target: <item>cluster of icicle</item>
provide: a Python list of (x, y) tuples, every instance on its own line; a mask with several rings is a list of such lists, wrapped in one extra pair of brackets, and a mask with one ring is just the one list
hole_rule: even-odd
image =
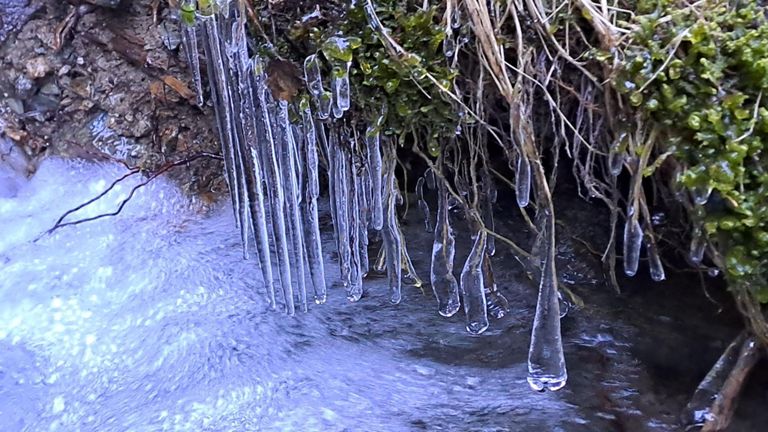
[[(349, 61), (333, 65), (329, 92), (323, 86), (321, 58), (313, 54), (304, 63), (304, 76), (313, 103), (292, 104), (271, 95), (262, 59), (248, 54), (243, 11), (237, 9), (237, 2), (227, 0), (185, 1), (181, 3), (181, 34), (196, 89), (198, 104), (203, 105), (203, 89), (200, 74), (198, 43), (203, 44), (213, 105), (233, 207), (245, 251), (255, 250), (272, 307), (276, 309), (280, 298), (287, 314), (295, 314), (296, 305), (307, 310), (306, 278), (313, 284), (315, 303), (326, 301), (326, 282), (318, 219), (319, 161), (325, 159), (328, 171), (330, 207), (339, 260), (341, 281), (351, 302), (363, 296), (363, 280), (372, 260), (375, 271), (386, 271), (391, 302), (400, 303), (402, 280), (421, 285), (409, 257), (395, 208), (403, 202), (395, 175), (396, 159), (394, 142), (380, 134), (385, 113), (366, 130), (362, 140), (340, 120), (350, 108)], [(484, 230), (474, 226), (474, 244), (457, 281), (454, 275), (454, 236), (449, 217), (451, 198), (444, 181), (437, 182), (434, 172), (420, 179), (416, 187), (421, 211), (425, 214), (426, 228), (434, 233), (430, 281), (441, 316), (453, 316), (463, 303), (469, 332), (479, 335), (489, 327), (488, 315), (500, 318), (509, 311), (508, 303), (495, 286), (490, 258), (496, 247)], [(532, 336), (529, 383), (536, 389), (558, 390), (565, 384), (566, 376), (560, 336), (556, 280), (544, 277)], [(496, 193), (489, 175), (484, 175), (483, 223), (492, 225), (492, 208)], [(436, 226), (430, 226), (430, 211), (423, 197), (424, 183), (438, 194)], [(384, 245), (377, 259), (368, 259), (369, 235), (379, 231)], [(345, 39), (336, 37), (329, 40), (340, 50), (350, 49)], [(436, 166), (445, 164), (441, 155)]]

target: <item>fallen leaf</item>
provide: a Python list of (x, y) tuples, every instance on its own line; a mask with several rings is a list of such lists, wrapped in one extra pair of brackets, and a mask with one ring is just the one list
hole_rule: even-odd
[(164, 83), (170, 87), (179, 94), (182, 98), (189, 100), (193, 100), (196, 98), (196, 94), (182, 81), (170, 75), (165, 75), (161, 77), (161, 78)]
[(267, 84), (274, 98), (280, 100), (284, 100), (290, 102), (298, 93), (302, 85), (299, 68), (291, 62), (278, 59), (270, 61), (266, 69), (267, 76)]

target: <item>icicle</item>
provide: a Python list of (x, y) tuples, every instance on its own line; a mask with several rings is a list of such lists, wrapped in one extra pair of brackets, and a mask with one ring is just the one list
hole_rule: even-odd
[(486, 252), (483, 259), (483, 277), (484, 287), (487, 304), (487, 310), (494, 318), (499, 319), (505, 316), (510, 310), (508, 301), (499, 291), (496, 284), (490, 257), (490, 254)]
[(537, 306), (533, 324), (528, 361), (528, 381), (531, 388), (537, 391), (549, 390), (554, 391), (558, 390), (565, 386), (567, 379), (567, 374), (563, 351), (560, 324), (559, 296), (557, 286), (557, 277), (555, 265), (554, 234), (554, 224), (553, 215), (547, 213), (547, 218), (544, 236), (546, 256), (543, 261)]
[(687, 431), (702, 426), (707, 430), (725, 430), (730, 422), (730, 415), (728, 404), (738, 393), (745, 378), (761, 357), (760, 346), (753, 337), (747, 337), (743, 332), (730, 344), (697, 388), (682, 414), (683, 423)]
[(314, 54), (307, 57), (304, 62), (304, 70), (307, 87), (311, 95), (315, 98), (319, 98), (324, 91), (321, 73), (320, 62), (317, 56)]
[(262, 126), (256, 116), (256, 106), (253, 96), (255, 84), (246, 50), (241, 50), (237, 63), (240, 94), (242, 98), (242, 106), (240, 112), (241, 123), (244, 129), (244, 138), (242, 142), (244, 148), (242, 153), (245, 164), (246, 190), (249, 198), (251, 227), (254, 234), (262, 276), (267, 289), (268, 298), (272, 309), (276, 308), (275, 290), (270, 251), (270, 244), (266, 214), (267, 214), (267, 198), (262, 179), (264, 175), (261, 165), (261, 157), (258, 149), (264, 141), (264, 134), (260, 131)]
[[(495, 222), (493, 212), (493, 205), (496, 201), (497, 193), (494, 183), (486, 166), (483, 172), (483, 183), (484, 195), (481, 200), (482, 202), (483, 222), (491, 231), (495, 231)], [(496, 250), (495, 245), (495, 237), (489, 236), (486, 241), (486, 248), (489, 255), (493, 256)]]
[[(265, 181), (269, 192), (271, 215), (276, 253), (280, 275), (280, 280), (287, 313), (292, 316), (295, 312), (295, 306), (293, 298), (293, 293), (285, 216), (285, 192), (280, 174), (277, 160), (275, 143), (272, 131), (272, 122), (268, 101), (270, 92), (263, 79), (259, 78), (256, 91), (262, 117), (263, 131), (265, 139), (261, 145), (264, 151), (264, 159), (266, 171)], [(254, 71), (258, 72), (263, 70), (260, 63), (260, 58), (255, 58), (254, 63)]]
[(432, 252), (430, 279), (433, 291), (438, 304), (438, 311), (442, 316), (449, 317), (455, 314), (460, 309), (459, 288), (453, 272), (455, 249), (455, 241), (449, 218), (447, 187), (441, 182), (438, 186), (438, 205), (435, 235)]
[(516, 175), (516, 192), (517, 202), (519, 207), (525, 207), (530, 203), (531, 174), (530, 163), (527, 158), (522, 153), (518, 155), (518, 161)]
[(692, 262), (696, 264), (700, 264), (703, 260), (707, 244), (706, 236), (704, 235), (703, 230), (701, 226), (694, 226), (692, 233), (692, 237), (689, 252), (689, 257)]
[(318, 217), (318, 208), (317, 201), (319, 193), (318, 159), (315, 124), (308, 103), (302, 109), (302, 115), (304, 138), (304, 149), (306, 157), (307, 174), (306, 179), (307, 184), (304, 211), (304, 222), (308, 243), (306, 248), (310, 272), (313, 284), (315, 295), (314, 299), (317, 304), (323, 304), (326, 300), (327, 292)]
[(451, 26), (453, 29), (457, 29), (461, 27), (462, 23), (461, 16), (461, 11), (457, 4), (454, 4), (454, 7), (452, 11), (451, 18)]
[(625, 155), (628, 144), (629, 136), (627, 132), (621, 132), (609, 150), (609, 156), (608, 161), (610, 173), (614, 176), (618, 176), (621, 172), (625, 159)]
[(428, 205), (424, 199), (424, 194), (423, 190), (424, 184), (424, 177), (420, 177), (417, 182), (416, 187), (416, 192), (418, 199), (418, 205), (423, 214), (425, 227), (426, 232), (433, 232), (433, 227), (432, 227), (430, 210)]
[(352, 261), (351, 270), (351, 283), (347, 291), (347, 298), (351, 301), (357, 301), (362, 297), (363, 291), (362, 282), (360, 234), (360, 227), (365, 225), (360, 220), (360, 199), (361, 185), (359, 181), (359, 177), (352, 161), (350, 159), (350, 168), (347, 173), (349, 177), (348, 181), (351, 187), (349, 191), (351, 208), (349, 210), (349, 221), (351, 240)]
[(405, 237), (398, 223), (397, 230), (400, 239), (402, 252), (401, 261), (402, 270), (406, 271), (403, 277), (409, 284), (421, 289), (423, 282), (417, 273), (408, 252), (408, 249), (406, 244)]
[(461, 273), (461, 290), (466, 318), (466, 330), (473, 334), (480, 334), (486, 330), (489, 326), (482, 268), (483, 258), (485, 254), (485, 249), (486, 233), (483, 231), (478, 231), (473, 247), (466, 261)]
[(232, 95), (228, 86), (236, 82), (230, 75), (230, 67), (235, 66), (228, 63), (222, 53), (222, 42), (219, 35), (231, 31), (225, 26), (219, 26), (218, 16), (212, 14), (212, 7), (201, 11), (200, 18), (203, 24), (203, 38), (208, 66), (208, 72), (212, 83), (211, 92), (215, 110), (218, 133), (220, 138), (232, 203), (236, 221), (241, 233), (244, 254), (247, 258), (249, 214), (247, 210), (247, 199), (242, 192), (245, 187), (242, 162), (239, 152), (240, 147), (235, 133), (234, 110)]
[(335, 118), (341, 118), (346, 111), (350, 109), (350, 94), (349, 71), (351, 62), (346, 62), (341, 66), (335, 66), (332, 71), (332, 83), (331, 87), (333, 98), (333, 102), (332, 111)]
[(387, 268), (386, 265), (386, 248), (383, 244), (377, 255), (373, 268), (375, 272), (381, 273), (385, 272)]
[(436, 182), (435, 175), (434, 171), (430, 168), (425, 173), (427, 188), (430, 190), (435, 190), (436, 188)]
[(386, 205), (385, 216), (385, 221), (383, 233), (384, 246), (386, 250), (386, 263), (388, 279), (391, 292), (390, 301), (396, 304), (400, 302), (401, 298), (402, 257), (402, 244), (397, 219), (396, 207), (399, 194), (397, 190), (395, 175), (395, 168), (396, 164), (394, 150), (389, 142), (387, 153), (385, 185), (385, 201)]
[(643, 236), (643, 231), (638, 221), (631, 216), (631, 209), (630, 211), (625, 224), (624, 233), (624, 271), (627, 276), (634, 276), (636, 273), (638, 268)]
[(320, 61), (317, 56), (313, 54), (306, 58), (304, 64), (304, 68), (305, 78), (309, 91), (318, 110), (317, 114), (319, 119), (324, 120), (330, 118), (331, 106), (331, 95), (323, 89)]
[(332, 111), (333, 100), (331, 92), (325, 90), (320, 96), (318, 103), (318, 118), (321, 120), (325, 120), (329, 119)]
[(300, 195), (295, 164), (297, 149), (294, 141), (289, 118), (287, 101), (280, 100), (278, 110), (278, 123), (281, 147), (280, 154), (280, 170), (285, 190), (285, 199), (287, 206), (287, 212), (289, 232), (293, 245), (292, 251), (293, 261), (293, 268), (296, 273), (295, 278), (297, 283), (299, 303), (306, 312), (307, 307), (305, 273), (304, 268), (304, 248), (303, 229), (299, 207), (300, 203)]
[(357, 223), (359, 242), (360, 268), (361, 278), (363, 278), (368, 274), (370, 266), (368, 251), (369, 240), (367, 228), (370, 222), (370, 194), (371, 190), (370, 183), (370, 177), (366, 166), (356, 172), (358, 184), (357, 192), (358, 196), (358, 212)]
[(187, 60), (187, 64), (191, 71), (196, 92), (196, 104), (201, 108), (204, 104), (202, 82), (200, 69), (196, 27), (195, 29), (196, 0), (183, 0), (180, 7), (181, 23), (181, 36)]
[(445, 57), (449, 58), (449, 59), (453, 57), (456, 51), (456, 42), (452, 34), (447, 34), (443, 42), (443, 50)]
[(349, 161), (344, 149), (337, 146), (335, 160), (336, 167), (333, 180), (335, 182), (336, 208), (336, 218), (338, 226), (338, 235), (339, 257), (342, 283), (345, 289), (349, 289), (352, 282), (351, 277), (351, 267), (352, 251), (350, 247), (349, 206), (348, 194), (350, 187), (347, 176)]
[(713, 188), (708, 186), (699, 186), (690, 188), (690, 193), (693, 200), (695, 204), (700, 205), (705, 205), (708, 201), (713, 191)]
[(662, 281), (666, 279), (665, 272), (659, 253), (656, 242), (651, 233), (649, 232), (646, 236), (646, 250), (648, 255), (651, 279), (657, 282)]
[(380, 139), (379, 129), (373, 126), (368, 128), (365, 138), (367, 149), (369, 172), (372, 188), (371, 193), (372, 197), (371, 216), (371, 227), (375, 230), (381, 230), (383, 226), (382, 187), (382, 165)]

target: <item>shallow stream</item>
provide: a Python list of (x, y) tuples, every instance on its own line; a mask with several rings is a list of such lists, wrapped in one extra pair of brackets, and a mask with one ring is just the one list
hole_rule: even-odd
[[(587, 303), (563, 319), (563, 336), (570, 377), (567, 388), (555, 393), (532, 393), (526, 382), (526, 360), (536, 287), (527, 281), (507, 249), (500, 245), (495, 261), (497, 281), (513, 310), (479, 337), (466, 333), (461, 312), (449, 320), (438, 316), (434, 298), (409, 285), (399, 306), (388, 304), (384, 277), (372, 276), (365, 281), (366, 295), (356, 305), (348, 302), (341, 287), (330, 287), (328, 303), (290, 317), (268, 309), (255, 260), (244, 261), (230, 206), (226, 202), (209, 209), (188, 199), (171, 183), (161, 178), (138, 191), (118, 216), (64, 228), (33, 241), (67, 211), (99, 193), (126, 170), (120, 166), (47, 159), (28, 182), (20, 177), (0, 197), (0, 431), (408, 431), (412, 430), (485, 431), (676, 431), (679, 413), (693, 389), (737, 330), (737, 319), (716, 315), (718, 306), (707, 301), (692, 279), (673, 276), (667, 284), (651, 285), (644, 281), (628, 282), (620, 298), (604, 285), (595, 258), (572, 242), (563, 242), (559, 251), (564, 282)], [(766, 421), (765, 377), (758, 377), (737, 415), (733, 431), (759, 430)], [(431, 238), (412, 210), (413, 220), (403, 229), (417, 269), (427, 276)], [(131, 177), (103, 199), (74, 215), (74, 219), (113, 211), (139, 179)], [(582, 222), (565, 225), (587, 231), (597, 226), (590, 206), (578, 204), (564, 217)], [(339, 279), (327, 222), (325, 249), (329, 279)], [(498, 229), (525, 237), (512, 218)]]

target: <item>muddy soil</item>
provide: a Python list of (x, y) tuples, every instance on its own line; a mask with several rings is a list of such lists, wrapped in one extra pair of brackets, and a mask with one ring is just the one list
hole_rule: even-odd
[[(188, 71), (183, 61), (176, 15), (165, 1), (141, 0), (123, 1), (116, 9), (81, 3), (78, 7), (59, 0), (1, 0), (0, 5), (0, 104), (0, 131), (23, 147), (30, 156), (58, 155), (99, 159), (116, 159), (151, 171), (165, 163), (201, 151), (218, 152), (209, 107), (195, 107)], [(203, 159), (171, 173), (187, 191), (197, 193), (219, 193), (224, 186), (217, 160)]]

